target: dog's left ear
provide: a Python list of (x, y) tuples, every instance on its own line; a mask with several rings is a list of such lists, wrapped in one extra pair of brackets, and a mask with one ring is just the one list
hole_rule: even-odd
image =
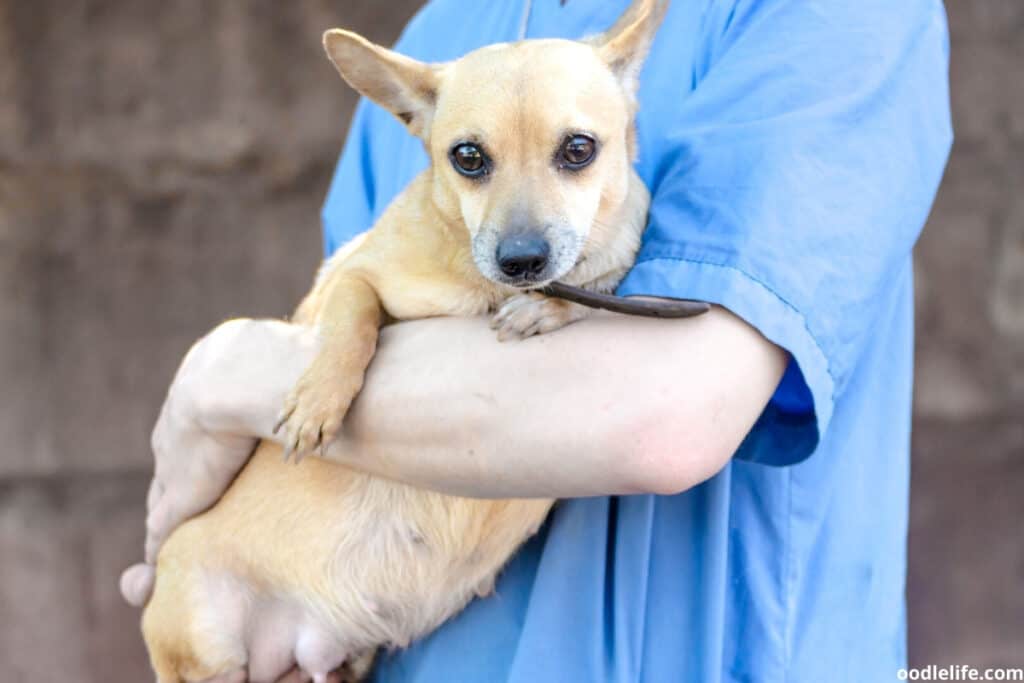
[(435, 108), (442, 67), (417, 61), (375, 44), (354, 33), (339, 29), (331, 29), (324, 34), (323, 43), (328, 56), (346, 82), (359, 92), (391, 112), (415, 135), (425, 140), (428, 135)]
[(668, 8), (669, 0), (635, 0), (630, 6), (609, 30), (590, 41), (602, 59), (619, 79), (626, 91), (632, 94), (637, 90), (640, 72), (648, 52)]

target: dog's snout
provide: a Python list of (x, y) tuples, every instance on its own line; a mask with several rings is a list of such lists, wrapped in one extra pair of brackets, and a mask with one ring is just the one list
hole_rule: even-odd
[(550, 246), (547, 240), (538, 233), (520, 233), (507, 236), (500, 240), (496, 252), (496, 258), (499, 268), (506, 276), (519, 279), (528, 279), (535, 278), (547, 268), (550, 254)]

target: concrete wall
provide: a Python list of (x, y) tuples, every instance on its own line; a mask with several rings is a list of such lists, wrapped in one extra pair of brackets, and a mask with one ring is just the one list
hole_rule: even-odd
[[(320, 52), (319, 35), (325, 27), (347, 24), (389, 43), (418, 2), (225, 0), (219, 2), (95, 0), (0, 0), (0, 444), (0, 680), (142, 681), (150, 678), (137, 629), (137, 612), (122, 605), (114, 584), (119, 570), (139, 557), (145, 486), (151, 465), (147, 436), (175, 365), (195, 337), (229, 315), (283, 315), (307, 288), (320, 253), (318, 212), (354, 100)], [(954, 105), (959, 141), (937, 207), (919, 249), (919, 357), (910, 588), (912, 657), (917, 663), (1023, 664), (1018, 649), (1024, 637), (1024, 497), (1024, 247), (1024, 4), (1016, 0), (952, 0)]]
[(1024, 436), (1024, 3), (1017, 0), (947, 0), (952, 38), (951, 75), (956, 142), (942, 189), (917, 251), (917, 372), (912, 484), (909, 597), (911, 658), (918, 664), (962, 663), (992, 666), (1024, 666)]

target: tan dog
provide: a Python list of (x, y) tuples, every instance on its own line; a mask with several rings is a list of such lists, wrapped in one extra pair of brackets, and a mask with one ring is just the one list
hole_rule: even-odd
[[(432, 163), (393, 203), (370, 231), (352, 241), (324, 265), (314, 287), (296, 313), (295, 322), (319, 327), (323, 347), (288, 399), (283, 422), (296, 459), (331, 440), (358, 390), (374, 353), (379, 327), (383, 322), (442, 315), (473, 316), (496, 311), (493, 322), (502, 337), (549, 332), (585, 315), (585, 308), (528, 291), (555, 279), (600, 291), (611, 291), (632, 263), (646, 218), (649, 195), (633, 169), (635, 97), (638, 72), (668, 3), (638, 0), (606, 34), (585, 42), (540, 40), (490, 46), (448, 64), (426, 65), (379, 47), (347, 31), (331, 30), (323, 38), (328, 55), (351, 86), (393, 113), (426, 145)], [(273, 681), (295, 662), (318, 683), (345, 662), (362, 671), (379, 646), (402, 646), (436, 628), (475, 596), (489, 593), (499, 569), (547, 516), (552, 500), (481, 500), (452, 497), (377, 478), (314, 457), (296, 467), (283, 464), (279, 447), (264, 442), (220, 503), (174, 532), (159, 555), (156, 586), (143, 618), (144, 635), (159, 681)]]

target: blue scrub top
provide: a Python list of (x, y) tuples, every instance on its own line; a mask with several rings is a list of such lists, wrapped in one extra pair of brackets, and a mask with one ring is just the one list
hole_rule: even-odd
[[(714, 478), (680, 495), (581, 499), (560, 502), (543, 531), (522, 549), (499, 578), (496, 596), (478, 600), (420, 643), (381, 658), (375, 680), (458, 683), (616, 681), (869, 683), (894, 680), (905, 659), (905, 581), (913, 331), (911, 250), (928, 214), (950, 147), (947, 28), (942, 4), (934, 0), (674, 0), (641, 76), (638, 171), (653, 192), (650, 221), (636, 265), (619, 292), (705, 299), (729, 308), (791, 354), (792, 361), (773, 399), (730, 463)], [(488, 43), (531, 37), (580, 37), (609, 28), (628, 0), (491, 0), (435, 0), (413, 18), (396, 49), (422, 60), (447, 61)], [(323, 214), (328, 253), (371, 225), (390, 201), (428, 162), (421, 144), (376, 105), (360, 103)]]

